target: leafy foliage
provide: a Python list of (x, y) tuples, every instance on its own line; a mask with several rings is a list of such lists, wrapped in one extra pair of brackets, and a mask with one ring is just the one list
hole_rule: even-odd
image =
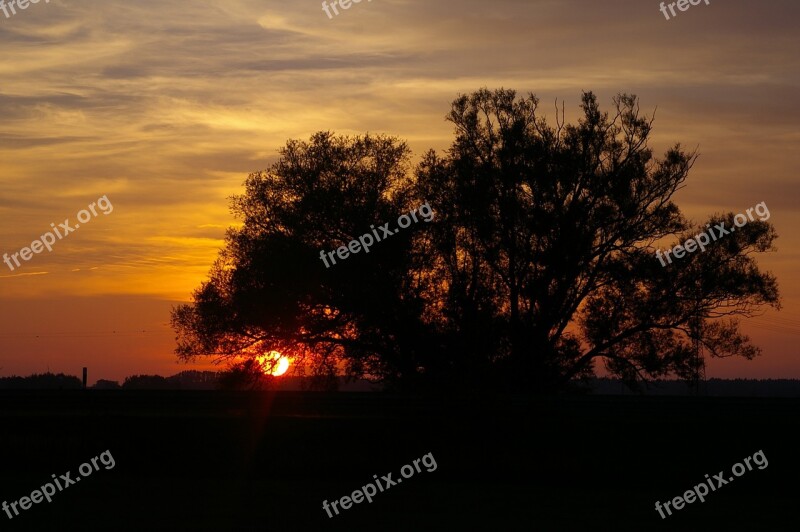
[[(739, 332), (736, 318), (751, 316), (765, 305), (780, 307), (775, 277), (758, 269), (752, 254), (771, 250), (776, 235), (770, 223), (757, 221), (666, 268), (654, 257), (655, 245), (670, 237), (683, 239), (700, 231), (685, 219), (671, 197), (681, 188), (697, 156), (675, 145), (658, 160), (647, 145), (653, 120), (641, 115), (636, 96), (622, 94), (614, 98), (614, 115), (602, 112), (593, 93), (582, 94), (582, 118), (573, 126), (557, 116), (553, 126), (538, 114), (539, 99), (532, 95), (519, 99), (513, 90), (482, 90), (456, 98), (447, 119), (455, 125), (455, 139), (447, 154), (426, 153), (412, 173), (407, 144), (388, 136), (342, 137), (320, 131), (307, 142), (290, 140), (271, 169), (251, 174), (231, 206), (244, 225), (228, 231), (226, 247), (191, 303), (173, 309), (179, 357), (214, 356), (224, 360), (248, 359), (277, 349), (320, 378), (340, 372), (382, 380), (398, 388), (506, 386), (543, 391), (563, 389), (571, 379), (593, 375), (596, 360), (629, 382), (672, 374), (688, 379), (697, 370), (697, 343), (713, 357), (755, 357), (759, 351)], [(427, 201), (434, 208), (434, 222), (414, 224), (364, 252), (326, 269), (318, 252), (335, 249)], [(733, 214), (711, 216), (709, 223), (732, 220)]]

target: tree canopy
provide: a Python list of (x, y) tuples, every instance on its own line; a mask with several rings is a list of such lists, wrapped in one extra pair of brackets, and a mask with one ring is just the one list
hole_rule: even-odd
[[(601, 111), (594, 93), (583, 93), (579, 122), (567, 125), (557, 114), (553, 125), (540, 115), (536, 96), (518, 97), (514, 90), (482, 90), (456, 98), (447, 119), (455, 126), (455, 139), (446, 154), (429, 151), (412, 168), (410, 148), (400, 139), (386, 135), (342, 136), (320, 131), (308, 141), (289, 140), (275, 165), (247, 177), (244, 194), (232, 198), (232, 208), (244, 225), (228, 231), (226, 243), (207, 280), (194, 292), (192, 303), (175, 307), (172, 314), (180, 359), (207, 356), (233, 360), (252, 358), (274, 349), (295, 358), (296, 364), (320, 378), (337, 372), (379, 379), (399, 389), (496, 387), (548, 392), (562, 389), (576, 378), (592, 375), (600, 359), (611, 373), (631, 381), (673, 375), (688, 378), (697, 370), (699, 345), (712, 357), (740, 356), (751, 359), (760, 352), (739, 329), (737, 318), (754, 315), (765, 305), (780, 307), (776, 278), (759, 270), (752, 254), (774, 249), (775, 231), (769, 222), (754, 220), (706, 248), (663, 267), (654, 252), (669, 239), (684, 239), (701, 231), (706, 224), (691, 225), (671, 198), (683, 185), (698, 155), (676, 145), (658, 159), (647, 144), (653, 120), (641, 114), (636, 96), (621, 94), (613, 99), (613, 115)], [(427, 202), (436, 214), (431, 223), (414, 223), (364, 252), (327, 268), (320, 260), (320, 251), (333, 250), (415, 208)], [(712, 215), (706, 223), (732, 222), (731, 213)]]

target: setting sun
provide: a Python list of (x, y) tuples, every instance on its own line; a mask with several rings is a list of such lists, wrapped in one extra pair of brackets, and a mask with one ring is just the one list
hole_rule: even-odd
[(280, 376), (284, 374), (288, 371), (290, 364), (289, 359), (276, 351), (272, 351), (267, 354), (257, 357), (257, 360), (261, 366), (265, 374), (276, 376)]

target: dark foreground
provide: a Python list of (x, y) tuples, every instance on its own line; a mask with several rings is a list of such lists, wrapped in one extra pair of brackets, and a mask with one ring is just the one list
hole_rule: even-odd
[[(797, 476), (800, 470), (795, 430), (800, 421), (800, 400), (683, 398), (589, 397), (543, 399), (501, 398), (404, 397), (367, 394), (85, 391), (61, 392), (0, 392), (1, 501), (15, 501), (69, 470), (75, 479), (80, 465), (108, 449), (116, 462), (112, 470), (101, 469), (10, 520), (0, 511), (1, 530), (211, 530), (310, 531), (341, 530), (481, 530), (569, 531), (594, 530), (797, 530)], [(762, 449), (769, 466), (756, 468), (663, 520), (655, 510), (655, 501), (669, 501), (721, 471), (730, 478), (732, 465)], [(323, 499), (331, 502), (390, 472), (396, 481), (401, 467), (431, 452), (438, 468), (431, 473), (421, 464), (421, 472), (330, 519), (322, 507)]]

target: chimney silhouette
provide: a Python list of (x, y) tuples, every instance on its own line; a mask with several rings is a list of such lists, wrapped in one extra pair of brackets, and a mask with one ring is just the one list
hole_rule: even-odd
[(83, 367), (83, 389), (86, 389), (87, 385), (87, 367)]

